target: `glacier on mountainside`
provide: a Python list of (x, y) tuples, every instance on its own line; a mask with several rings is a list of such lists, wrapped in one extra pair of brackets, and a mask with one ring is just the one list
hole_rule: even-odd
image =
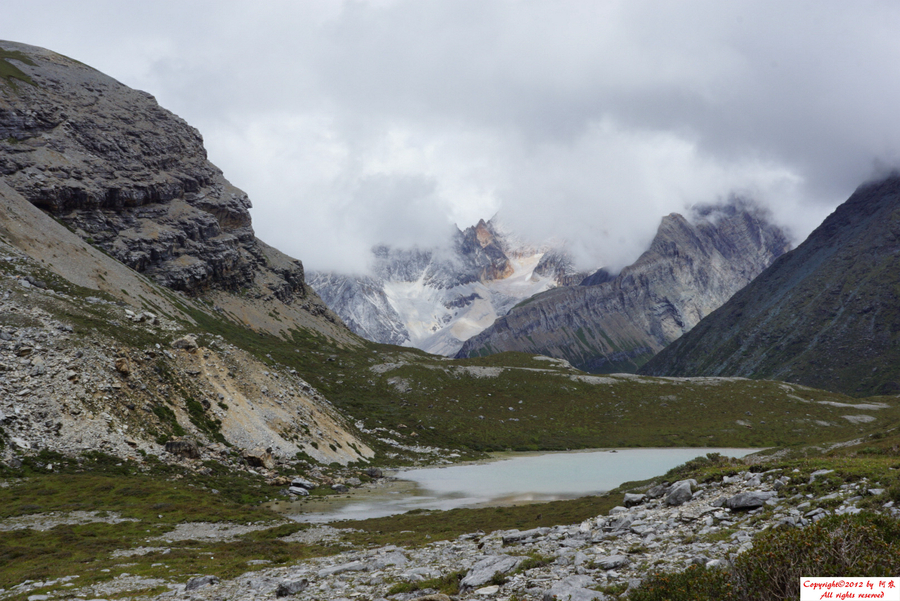
[(464, 341), (483, 330), (521, 301), (564, 283), (579, 283), (587, 274), (575, 272), (572, 262), (562, 249), (546, 245), (538, 247), (520, 242), (491, 221), (480, 221), (477, 225), (456, 233), (447, 248), (417, 249), (395, 249), (382, 245), (374, 248), (371, 275), (356, 276), (327, 272), (308, 271), (307, 280), (330, 308), (336, 312), (355, 333), (373, 341), (413, 347), (437, 354), (452, 356), (460, 349)]

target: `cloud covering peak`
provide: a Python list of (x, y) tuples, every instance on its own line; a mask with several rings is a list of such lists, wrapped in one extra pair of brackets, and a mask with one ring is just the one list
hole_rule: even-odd
[(316, 269), (362, 270), (375, 243), (431, 246), (457, 223), (462, 228), (498, 213), (506, 227), (538, 242), (551, 237), (566, 239), (582, 266), (622, 266), (634, 260), (653, 236), (662, 215), (738, 195), (763, 203), (800, 240), (863, 180), (900, 163), (900, 80), (892, 76), (900, 62), (900, 5), (892, 2), (649, 1), (557, 2), (546, 0), (420, 0), (305, 2), (130, 3), (113, 1), (43, 2), (8, 1), (0, 37), (47, 47), (81, 60), (134, 87), (147, 90), (203, 133), (210, 155), (231, 181), (251, 194), (256, 234)]

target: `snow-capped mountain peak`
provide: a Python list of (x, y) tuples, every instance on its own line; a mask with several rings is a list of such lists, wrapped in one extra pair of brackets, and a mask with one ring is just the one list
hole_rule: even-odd
[[(570, 280), (580, 280), (571, 268), (572, 264), (562, 249), (523, 243), (508, 234), (492, 221), (481, 220), (476, 225), (457, 232), (445, 247), (402, 249), (381, 245), (373, 249), (373, 275), (360, 277), (326, 272), (308, 272), (308, 280), (328, 305), (359, 335), (378, 342), (418, 347), (431, 353), (454, 355), (467, 339), (485, 329), (520, 301)], [(554, 259), (551, 264), (543, 260), (551, 255)]]

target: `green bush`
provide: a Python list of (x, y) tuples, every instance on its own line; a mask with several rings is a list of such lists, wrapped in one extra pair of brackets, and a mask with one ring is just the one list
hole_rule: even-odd
[(900, 522), (882, 515), (862, 513), (856, 516), (833, 516), (801, 529), (767, 530), (756, 537), (751, 549), (737, 557), (730, 572), (692, 566), (682, 572), (654, 574), (646, 579), (629, 597), (633, 601), (737, 601), (798, 599), (800, 594), (799, 583), (802, 576), (893, 576), (900, 572)]
[(663, 478), (667, 480), (676, 480), (686, 476), (692, 476), (698, 471), (702, 469), (721, 467), (727, 467), (734, 464), (736, 460), (718, 453), (707, 453), (706, 456), (699, 456), (669, 470)]
[(221, 432), (221, 421), (208, 415), (202, 403), (197, 401), (191, 397), (186, 397), (185, 402), (188, 413), (189, 419), (193, 425), (206, 434), (213, 440), (217, 442), (224, 443), (225, 439)]
[(152, 412), (159, 418), (161, 425), (169, 427), (173, 436), (184, 436), (185, 432), (182, 426), (178, 422), (174, 411), (169, 407), (162, 405), (156, 405), (152, 407)]
[(725, 600), (734, 599), (731, 578), (727, 572), (716, 569), (708, 569), (694, 565), (681, 572), (671, 573), (660, 573), (654, 574), (647, 578), (639, 587), (632, 591), (629, 597), (629, 601), (686, 601)]
[(880, 515), (860, 514), (856, 516), (833, 516), (801, 529), (767, 531), (756, 537), (752, 549), (736, 559), (734, 569), (734, 584), (742, 593), (740, 599), (762, 598), (767, 599), (796, 599), (800, 596), (799, 579), (804, 576), (893, 576), (900, 572), (900, 522)]

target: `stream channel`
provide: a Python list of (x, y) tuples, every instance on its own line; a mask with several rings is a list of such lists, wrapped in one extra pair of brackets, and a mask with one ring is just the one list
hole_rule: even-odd
[(574, 498), (606, 492), (625, 482), (647, 479), (664, 474), (670, 469), (696, 457), (716, 452), (731, 457), (741, 457), (761, 449), (715, 448), (641, 448), (628, 449), (535, 453), (502, 453), (487, 461), (440, 467), (403, 470), (391, 473), (375, 486), (352, 489), (349, 494), (273, 503), (270, 507), (296, 521), (320, 523), (349, 519), (356, 520), (393, 515), (416, 509), (432, 509), (445, 510), (461, 507), (512, 505)]

